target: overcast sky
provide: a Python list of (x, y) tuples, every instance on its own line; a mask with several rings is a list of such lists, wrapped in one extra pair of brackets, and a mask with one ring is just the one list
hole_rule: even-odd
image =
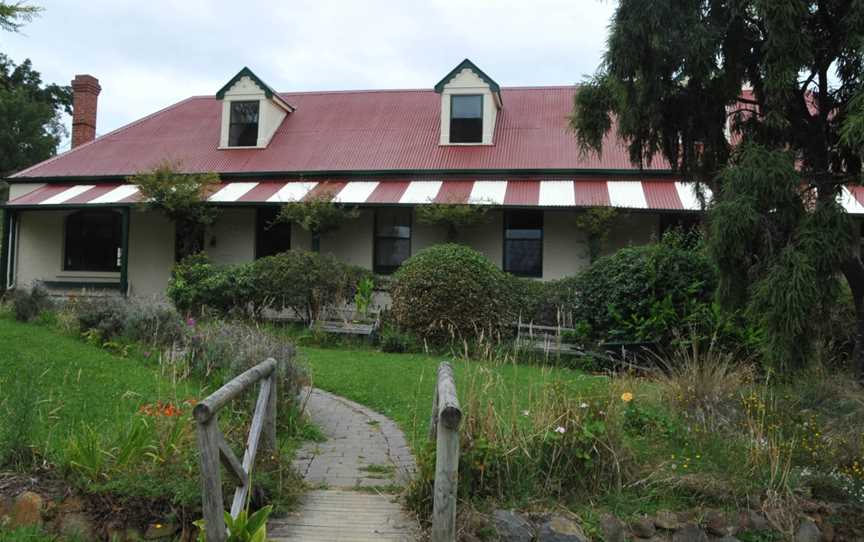
[(430, 88), (466, 56), (503, 86), (571, 84), (594, 72), (600, 61), (614, 2), (610, 0), (354, 0), (227, 1), (203, 0), (32, 0), (46, 10), (18, 34), (0, 33), (0, 50), (18, 63), (29, 57), (46, 82), (68, 84), (76, 72), (95, 75), (101, 83), (97, 132), (101, 135), (191, 95), (213, 94), (245, 65), (278, 91), (396, 88)]

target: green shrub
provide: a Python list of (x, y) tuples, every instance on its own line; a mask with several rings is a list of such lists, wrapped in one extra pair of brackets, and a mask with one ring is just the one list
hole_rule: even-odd
[(173, 307), (160, 303), (132, 302), (128, 308), (128, 312), (125, 322), (124, 334), (131, 340), (153, 345), (168, 346), (182, 341), (186, 334), (188, 327), (181, 316)]
[(572, 298), (573, 283), (567, 279), (555, 281), (542, 281), (508, 275), (507, 283), (510, 297), (517, 317), (523, 323), (531, 323), (543, 325), (572, 327), (573, 321), (572, 314), (567, 305), (567, 300)]
[(12, 304), (15, 317), (18, 321), (27, 322), (31, 321), (40, 315), (44, 312), (53, 308), (53, 303), (48, 292), (41, 283), (35, 282), (29, 291), (21, 289), (16, 289), (12, 292), (11, 297)]
[(252, 307), (258, 307), (264, 303), (257, 294), (261, 291), (255, 289), (253, 285), (254, 264), (250, 263), (228, 266), (221, 266), (213, 264), (205, 253), (199, 253), (185, 258), (174, 267), (167, 291), (168, 296), (180, 312), (199, 314), (207, 308), (224, 315), (237, 311), (245, 313)]
[(379, 339), (379, 347), (382, 352), (393, 353), (405, 353), (418, 352), (422, 351), (422, 342), (417, 339), (414, 335), (387, 326), (381, 332)]
[(101, 340), (108, 341), (122, 334), (125, 328), (129, 304), (124, 298), (107, 297), (88, 297), (78, 299), (75, 304), (75, 310), (80, 332), (84, 333), (96, 330)]
[(393, 278), (391, 311), (396, 323), (402, 328), (434, 342), (444, 342), (455, 339), (464, 339), (481, 335), (496, 336), (507, 332), (515, 319), (507, 276), (477, 251), (462, 245), (442, 244), (424, 249), (404, 262)]
[(358, 267), (346, 265), (332, 256), (303, 250), (289, 250), (289, 251), (257, 260), (253, 266), (251, 284), (254, 291), (264, 293), (268, 296), (267, 304), (276, 310), (286, 308), (291, 309), (307, 324), (315, 321), (322, 317), (328, 308), (351, 301), (355, 295), (357, 284), (365, 277), (372, 276), (369, 272)]
[(670, 341), (676, 331), (690, 323), (690, 315), (698, 312), (712, 300), (716, 284), (716, 271), (699, 247), (694, 248), (683, 243), (675, 236), (671, 236), (658, 243), (622, 249), (612, 255), (601, 258), (576, 277), (559, 281), (558, 286), (563, 292), (565, 305), (578, 321), (587, 322), (594, 334), (594, 338), (602, 340), (644, 341)]

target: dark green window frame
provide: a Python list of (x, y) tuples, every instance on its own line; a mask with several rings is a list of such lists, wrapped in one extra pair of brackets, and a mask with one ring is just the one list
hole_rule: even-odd
[[(503, 216), (503, 253), (502, 270), (517, 276), (539, 278), (543, 277), (544, 212), (541, 210), (506, 210)], [(520, 250), (524, 254), (537, 254), (533, 262), (514, 262), (514, 258)]]
[[(483, 139), (484, 107), (484, 96), (481, 94), (454, 94), (450, 96), (450, 133), (449, 137), (450, 143), (482, 143)], [(474, 99), (479, 98), (479, 117), (454, 117), (456, 109), (454, 102), (461, 98), (470, 98)]]
[(120, 272), (123, 240), (122, 212), (114, 209), (84, 209), (69, 214), (64, 218), (63, 271), (90, 272)]
[[(390, 274), (396, 271), (400, 267), (403, 262), (411, 256), (413, 232), (413, 210), (410, 208), (394, 207), (375, 209), (373, 237), (373, 272), (381, 274)], [(400, 224), (399, 227), (407, 227), (408, 231), (407, 236), (395, 234), (379, 234), (379, 227), (382, 213), (407, 213), (407, 222)], [(383, 251), (398, 245), (404, 246), (403, 252), (405, 256), (397, 264), (389, 263), (379, 263), (383, 258)]]
[[(249, 101), (236, 101), (230, 102), (230, 112), (228, 142), (228, 146), (233, 147), (255, 147), (258, 143), (258, 139), (260, 123), (260, 102), (257, 100)], [(244, 115), (247, 118), (239, 118)], [(254, 105), (254, 114), (252, 111)]]

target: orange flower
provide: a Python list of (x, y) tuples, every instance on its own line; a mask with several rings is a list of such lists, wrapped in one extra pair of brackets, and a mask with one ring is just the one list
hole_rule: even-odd
[(626, 392), (621, 395), (621, 400), (625, 402), (626, 403), (628, 403), (633, 400), (634, 396), (632, 392)]

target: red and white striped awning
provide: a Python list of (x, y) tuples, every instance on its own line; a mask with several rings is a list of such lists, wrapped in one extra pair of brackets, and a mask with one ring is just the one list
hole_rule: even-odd
[[(225, 182), (207, 200), (217, 204), (278, 204), (325, 196), (336, 202), (359, 205), (417, 205), (431, 203), (449, 203), (533, 207), (583, 207), (608, 206), (625, 209), (697, 211), (702, 208), (690, 183), (664, 180), (639, 181), (621, 180), (496, 180), (328, 181), (297, 181)], [(7, 206), (38, 207), (106, 205), (126, 205), (140, 202), (141, 196), (137, 186), (129, 184), (49, 184), (10, 201)], [(849, 214), (864, 215), (864, 186), (844, 187), (838, 198)]]
[[(324, 195), (336, 202), (360, 205), (415, 205), (431, 203), (447, 203), (539, 207), (580, 207), (609, 206), (618, 208), (699, 211), (701, 207), (692, 187), (687, 183), (663, 180), (639, 181), (619, 180), (436, 180), (328, 181), (243, 181), (223, 183), (208, 199), (217, 204), (283, 203), (306, 200)], [(32, 206), (41, 207), (133, 204), (140, 201), (141, 195), (136, 186), (128, 184), (49, 184), (10, 201), (9, 206)]]

